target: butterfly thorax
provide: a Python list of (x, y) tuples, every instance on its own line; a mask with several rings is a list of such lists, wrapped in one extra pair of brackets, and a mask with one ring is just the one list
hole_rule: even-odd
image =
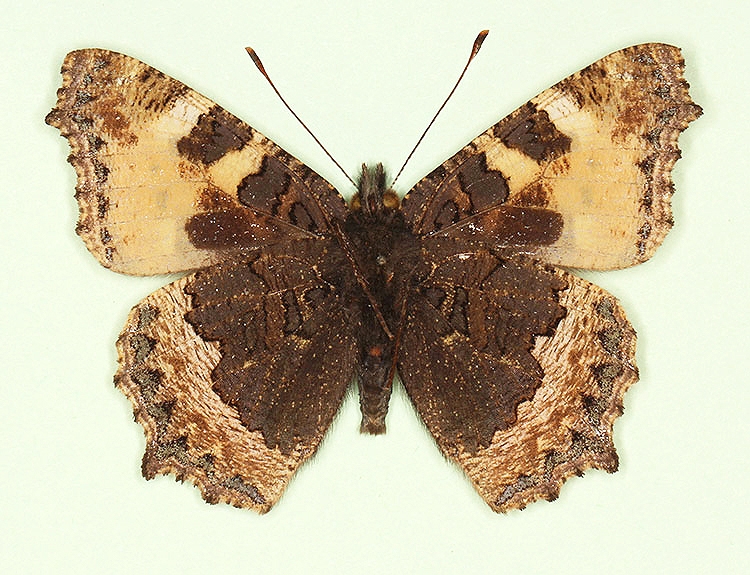
[(396, 193), (385, 185), (385, 173), (381, 163), (373, 167), (363, 165), (358, 184), (358, 190), (349, 203), (351, 210), (344, 227), (344, 232), (351, 243), (357, 265), (366, 278), (368, 283), (382, 295), (394, 287), (393, 279), (396, 274), (395, 263), (400, 263), (406, 253), (411, 252), (416, 244), (416, 239), (407, 226), (400, 209), (400, 201)]

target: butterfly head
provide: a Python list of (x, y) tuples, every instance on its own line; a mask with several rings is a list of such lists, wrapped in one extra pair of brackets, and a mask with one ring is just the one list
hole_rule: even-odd
[(362, 165), (362, 169), (357, 182), (357, 192), (350, 201), (350, 208), (354, 211), (359, 211), (369, 215), (391, 213), (399, 209), (400, 200), (396, 192), (386, 186), (386, 176), (382, 163), (372, 166)]

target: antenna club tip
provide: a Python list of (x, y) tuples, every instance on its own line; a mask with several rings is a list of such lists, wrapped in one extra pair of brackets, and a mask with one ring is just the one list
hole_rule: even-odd
[(252, 47), (245, 47), (246, 51), (256, 66), (263, 75), (267, 75), (266, 74), (264, 67), (260, 59), (255, 51)]
[(485, 29), (480, 32), (475, 39), (471, 54), (471, 59), (477, 54), (480, 49), (482, 44), (489, 33), (489, 30)]

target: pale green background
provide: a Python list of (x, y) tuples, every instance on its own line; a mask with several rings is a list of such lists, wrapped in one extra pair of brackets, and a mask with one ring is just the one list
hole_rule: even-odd
[[(0, 572), (5, 573), (649, 573), (741, 573), (748, 562), (749, 382), (748, 374), (748, 133), (748, 4), (742, 1), (406, 2), (172, 1), (1, 2), (0, 11), (0, 146), (1, 322), (0, 457)], [(568, 482), (555, 504), (541, 502), (505, 516), (492, 513), (457, 470), (443, 460), (399, 389), (393, 399), (386, 437), (359, 436), (356, 399), (350, 395), (317, 457), (298, 474), (278, 506), (268, 515), (204, 504), (195, 488), (164, 477), (146, 483), (138, 469), (144, 441), (127, 401), (110, 383), (116, 362), (113, 344), (130, 307), (169, 278), (127, 278), (100, 268), (73, 233), (77, 211), (66, 142), (41, 120), (54, 103), (62, 57), (71, 49), (96, 46), (118, 50), (143, 59), (215, 99), (348, 192), (346, 182), (278, 102), (242, 49), (253, 44), (290, 102), (350, 173), (363, 161), (382, 160), (392, 169), (399, 165), (454, 80), (478, 30), (492, 30), (466, 80), (403, 176), (401, 192), (475, 135), (544, 88), (611, 51), (642, 41), (666, 41), (683, 47), (693, 96), (706, 112), (681, 139), (684, 159), (676, 165), (675, 228), (651, 262), (629, 270), (588, 276), (620, 297), (640, 336), (638, 356), (642, 379), (628, 395), (615, 434), (622, 462), (617, 475), (594, 471)]]

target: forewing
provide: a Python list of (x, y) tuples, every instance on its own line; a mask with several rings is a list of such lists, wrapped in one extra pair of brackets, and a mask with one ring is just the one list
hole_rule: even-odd
[(118, 342), (120, 365), (116, 378), (117, 385), (132, 401), (136, 418), (146, 431), (147, 445), (143, 461), (144, 477), (171, 473), (196, 484), (210, 504), (220, 501), (265, 512), (276, 502), (299, 465), (315, 452), (338, 407), (354, 374), (356, 322), (349, 322), (335, 289), (314, 272), (305, 253), (286, 257), (263, 254), (248, 264), (224, 264), (193, 274), (153, 293), (134, 308)]
[(344, 200), (326, 181), (256, 131), (192, 89), (133, 58), (106, 50), (88, 49), (68, 53), (62, 68), (63, 80), (56, 107), (46, 118), (68, 139), (72, 152), (69, 158), (78, 175), (77, 195), (80, 211), (77, 230), (90, 250), (104, 266), (120, 272), (138, 275), (156, 274), (201, 268), (272, 243), (289, 242), (329, 232), (332, 219), (344, 219), (346, 212)]
[[(683, 74), (684, 63), (678, 48), (662, 44), (644, 44), (617, 51), (550, 88), (484, 132), (421, 181), (403, 199), (403, 212), (416, 233), (441, 237), (469, 236), (492, 246), (519, 246), (527, 253), (559, 266), (595, 269), (615, 269), (637, 264), (649, 258), (671, 227), (672, 166), (679, 157), (678, 136), (702, 111), (691, 101)], [(509, 233), (507, 226), (521, 230), (518, 234)]]
[[(622, 399), (629, 386), (638, 379), (635, 364), (635, 334), (615, 298), (594, 285), (562, 271), (544, 267), (524, 273), (537, 275), (536, 288), (499, 287), (506, 279), (479, 271), (484, 266), (474, 263), (466, 269), (474, 283), (453, 286), (453, 294), (466, 292), (468, 300), (449, 295), (439, 304), (427, 281), (405, 322), (399, 372), (409, 394), (444, 454), (460, 464), (484, 499), (496, 512), (519, 508), (539, 499), (555, 500), (565, 479), (590, 467), (615, 472), (618, 461), (612, 439), (613, 422), (622, 413)], [(522, 276), (523, 264), (512, 275)]]

